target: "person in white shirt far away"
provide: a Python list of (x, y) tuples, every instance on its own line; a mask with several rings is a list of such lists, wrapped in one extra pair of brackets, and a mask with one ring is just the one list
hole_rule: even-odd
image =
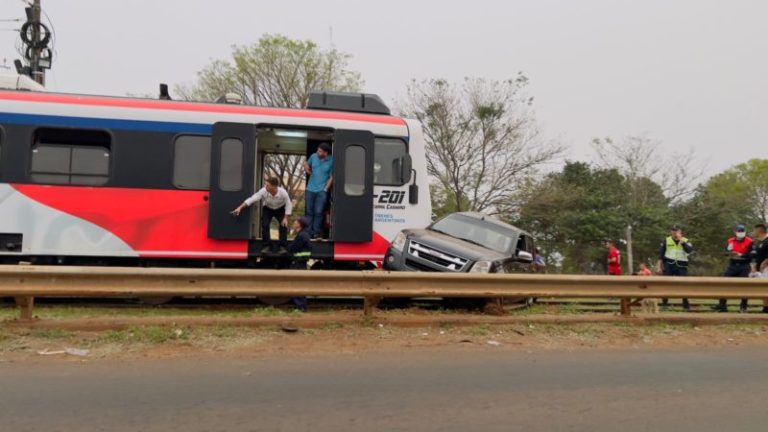
[(289, 217), (292, 213), (292, 202), (287, 191), (283, 188), (279, 186), (279, 181), (276, 177), (272, 177), (266, 180), (265, 187), (258, 191), (246, 200), (231, 213), (238, 217), (243, 209), (252, 205), (259, 200), (262, 204), (261, 229), (261, 235), (264, 246), (261, 252), (264, 253), (275, 252), (276, 248), (271, 239), (270, 224), (273, 218), (279, 222), (279, 238), (280, 248), (279, 252), (282, 254), (287, 253), (287, 241), (288, 221)]

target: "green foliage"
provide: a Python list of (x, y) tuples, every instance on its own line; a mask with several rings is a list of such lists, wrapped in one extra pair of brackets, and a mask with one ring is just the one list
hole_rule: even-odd
[[(466, 198), (467, 197), (457, 198), (453, 190), (445, 188), (438, 184), (432, 184), (430, 187), (430, 193), (432, 205), (432, 211), (436, 219), (464, 209), (470, 208), (470, 204)], [(457, 203), (459, 199), (462, 203), (459, 207)]]
[(530, 185), (516, 222), (535, 234), (540, 247), (547, 256), (561, 258), (560, 270), (569, 273), (601, 273), (605, 271), (605, 250), (602, 243), (607, 239), (620, 240), (625, 238), (626, 227), (632, 225), (634, 234), (634, 249), (636, 261), (647, 261), (655, 258), (657, 245), (663, 234), (668, 212), (667, 207), (668, 203), (659, 186), (647, 179), (628, 180), (615, 169), (595, 168), (584, 162), (567, 162), (562, 171), (550, 174), (541, 181)]
[[(177, 97), (188, 100), (212, 101), (229, 93), (237, 93), (246, 104), (288, 108), (306, 108), (311, 91), (361, 91), (363, 81), (360, 74), (349, 69), (348, 64), (351, 55), (332, 49), (322, 49), (313, 41), (291, 39), (285, 36), (266, 34), (252, 45), (234, 45), (230, 59), (216, 60), (197, 73), (196, 83), (176, 86), (175, 91)], [(273, 154), (265, 159), (264, 177), (277, 176), (296, 203), (302, 201), (305, 179), (303, 168), (303, 155)]]
[[(525, 189), (519, 214), (513, 221), (536, 234), (538, 245), (550, 260), (550, 270), (571, 273), (604, 273), (605, 250), (601, 244), (604, 239), (624, 240), (626, 227), (632, 226), (635, 265), (644, 262), (650, 264), (656, 262), (659, 245), (672, 224), (680, 224), (696, 249), (692, 259), (691, 274), (704, 275), (721, 275), (726, 262), (723, 252), (727, 238), (732, 236), (734, 224), (743, 223), (749, 226), (765, 221), (768, 205), (768, 160), (751, 160), (716, 175), (704, 184), (698, 187), (689, 199), (671, 202), (658, 183), (641, 175), (623, 175), (615, 169), (594, 167), (584, 162), (568, 162), (560, 172), (553, 173), (538, 181), (531, 181)], [(619, 242), (623, 255), (625, 270), (627, 265), (626, 247)]]
[(47, 339), (61, 339), (66, 338), (72, 336), (72, 332), (60, 329), (53, 328), (49, 329), (44, 328), (42, 329), (34, 329), (30, 331), (29, 335), (36, 338)]
[(765, 223), (768, 204), (768, 160), (754, 159), (727, 170), (713, 177), (706, 183), (699, 187), (691, 199), (677, 206), (673, 210), (676, 217), (687, 229), (687, 235), (694, 243), (696, 250), (694, 270), (696, 274), (704, 274), (713, 275), (721, 273), (726, 262), (723, 252), (727, 238), (731, 237), (735, 223), (743, 223), (749, 226), (759, 223)]
[(228, 93), (238, 93), (247, 104), (294, 108), (302, 108), (306, 106), (311, 91), (323, 90), (330, 91), (359, 91), (363, 84), (360, 74), (348, 69), (348, 62), (351, 56), (333, 49), (325, 50), (312, 41), (291, 39), (282, 35), (272, 35), (266, 34), (252, 45), (234, 45), (230, 59), (214, 61), (198, 73), (197, 82), (191, 85), (176, 86), (175, 91), (181, 98), (193, 100), (214, 100)]

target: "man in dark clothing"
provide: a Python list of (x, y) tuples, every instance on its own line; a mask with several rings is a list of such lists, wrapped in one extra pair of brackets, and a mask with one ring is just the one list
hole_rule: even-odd
[[(659, 257), (656, 268), (656, 272), (668, 276), (688, 276), (689, 255), (693, 252), (693, 248), (688, 239), (683, 236), (682, 228), (676, 226), (672, 226), (670, 234), (660, 246)], [(683, 298), (683, 308), (690, 311), (690, 304), (687, 298)], [(662, 298), (662, 307), (668, 307), (668, 299)]]
[[(766, 277), (768, 272), (768, 233), (765, 224), (757, 224), (753, 230), (753, 236), (754, 240), (752, 246), (751, 259), (752, 257), (750, 277)], [(768, 313), (768, 299), (764, 299), (762, 313)]]
[[(290, 244), (288, 248), (288, 252), (291, 259), (290, 269), (306, 270), (309, 258), (311, 257), (311, 238), (308, 229), (311, 222), (310, 218), (305, 216), (299, 218), (294, 222), (293, 229), (296, 234), (295, 238)], [(291, 300), (297, 309), (306, 312), (308, 307), (306, 297), (293, 297)]]
[[(733, 237), (729, 238), (726, 245), (726, 253), (729, 257), (729, 262), (723, 276), (728, 277), (748, 277), (751, 271), (751, 265), (750, 267), (753, 240), (746, 235), (746, 227), (739, 223), (735, 228)], [(719, 312), (727, 312), (727, 299), (720, 299), (718, 304), (714, 309)], [(741, 313), (747, 312), (748, 306), (748, 299), (741, 299), (740, 308)]]

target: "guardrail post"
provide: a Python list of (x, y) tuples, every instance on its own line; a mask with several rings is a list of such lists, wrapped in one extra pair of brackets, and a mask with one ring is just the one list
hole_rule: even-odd
[(365, 317), (373, 317), (374, 311), (378, 305), (382, 298), (377, 296), (365, 296), (364, 298), (363, 313)]
[(20, 321), (32, 321), (34, 316), (33, 317), (34, 296), (19, 296), (15, 298), (16, 305), (20, 307)]
[(621, 300), (620, 298), (620, 312), (621, 316), (626, 317), (631, 317), (631, 299), (626, 298), (622, 298)]

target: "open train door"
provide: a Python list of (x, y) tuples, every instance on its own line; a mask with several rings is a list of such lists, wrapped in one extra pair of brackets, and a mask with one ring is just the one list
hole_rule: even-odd
[(220, 122), (213, 125), (211, 154), (210, 196), (208, 234), (209, 238), (225, 240), (246, 240), (250, 238), (250, 231), (251, 209), (247, 208), (237, 218), (229, 213), (253, 193), (255, 169), (256, 147), (256, 126), (251, 124), (230, 123)]
[(368, 131), (344, 130), (336, 130), (333, 148), (334, 166), (334, 174), (332, 216), (332, 238), (335, 242), (362, 243), (371, 241), (373, 237), (373, 178), (374, 156), (374, 135)]

